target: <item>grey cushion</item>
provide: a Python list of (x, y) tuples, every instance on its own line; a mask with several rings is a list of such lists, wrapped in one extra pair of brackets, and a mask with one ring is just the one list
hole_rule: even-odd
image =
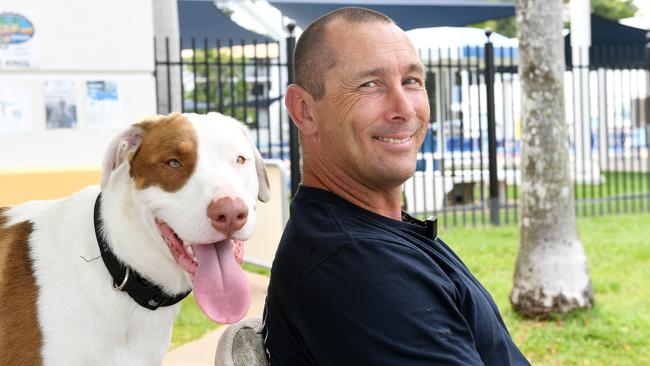
[(262, 321), (258, 318), (252, 318), (243, 320), (228, 327), (221, 336), (218, 342), (215, 360), (215, 366), (268, 366), (268, 361), (263, 343), (262, 332)]

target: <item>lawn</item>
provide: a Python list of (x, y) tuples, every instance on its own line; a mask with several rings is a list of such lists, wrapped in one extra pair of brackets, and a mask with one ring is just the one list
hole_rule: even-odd
[(516, 342), (533, 365), (635, 365), (650, 365), (650, 257), (650, 214), (582, 218), (578, 220), (579, 232), (588, 256), (592, 281), (595, 289), (596, 304), (592, 309), (555, 317), (548, 321), (538, 321), (524, 320), (513, 312), (508, 300), (508, 294), (511, 287), (518, 240), (518, 228), (513, 225), (495, 228), (453, 228), (441, 230), (440, 235), (459, 255), (494, 297)]
[(181, 309), (179, 314), (175, 321), (172, 336), (172, 340), (170, 346), (170, 350), (183, 344), (198, 338), (210, 331), (222, 325), (210, 321), (202, 312), (196, 303), (193, 293), (181, 302)]
[[(492, 294), (500, 309), (507, 325), (516, 342), (533, 365), (554, 365), (624, 366), (650, 365), (650, 245), (650, 214), (637, 214), (594, 217), (581, 217), (578, 221), (579, 231), (589, 259), (591, 277), (595, 289), (596, 303), (594, 308), (566, 315), (556, 316), (547, 321), (536, 321), (521, 319), (510, 307), (508, 296), (511, 287), (518, 242), (518, 228), (514, 225), (495, 227), (460, 228), (440, 228), (439, 234), (459, 255)], [(193, 303), (193, 298), (185, 299), (174, 329), (172, 347), (198, 337), (217, 326), (206, 320)]]
[[(588, 216), (600, 216), (604, 214), (624, 214), (642, 212), (650, 212), (650, 174), (646, 173), (624, 172), (602, 172), (603, 181), (597, 184), (574, 184), (573, 191), (576, 202), (576, 212), (579, 217)], [(459, 224), (465, 225), (480, 226), (490, 222), (490, 216), (488, 206), (488, 198), (489, 194), (487, 183), (482, 184), (476, 183), (473, 189), (473, 200), (465, 205), (451, 205), (436, 213), (428, 211), (425, 216), (437, 214), (441, 226), (455, 226)], [(514, 224), (518, 221), (519, 208), (515, 207), (521, 194), (519, 185), (510, 184), (506, 187), (507, 201), (501, 200), (501, 207), (499, 211), (501, 223)], [(480, 190), (484, 191), (482, 196)]]
[[(573, 187), (574, 191), (574, 196), (579, 200), (584, 200), (613, 197), (617, 196), (650, 193), (650, 176), (648, 173), (632, 172), (617, 172), (601, 171), (602, 182), (592, 184), (584, 183), (575, 183)], [(521, 195), (518, 185), (510, 184), (507, 187), (507, 194), (509, 202), (515, 200)], [(480, 197), (480, 185), (476, 185), (474, 193), (474, 197)], [(487, 181), (483, 188), (487, 190)], [(488, 194), (486, 190), (485, 197)]]

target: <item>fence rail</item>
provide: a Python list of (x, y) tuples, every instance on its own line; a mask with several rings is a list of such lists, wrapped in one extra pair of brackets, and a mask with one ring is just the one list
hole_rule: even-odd
[[(204, 113), (215, 111), (235, 118), (245, 123), (250, 129), (252, 138), (264, 158), (289, 160), (289, 124), (287, 114), (280, 106), (288, 81), (287, 62), (280, 57), (280, 44), (276, 42), (269, 42), (249, 44), (237, 43), (232, 40), (225, 42), (219, 39), (215, 40), (216, 47), (208, 48), (208, 38), (198, 42), (193, 38), (189, 43), (192, 47), (182, 50), (174, 57), (171, 52), (174, 47), (166, 40), (156, 40), (156, 54), (155, 69), (159, 113), (168, 113), (174, 110), (185, 112)], [(163, 52), (158, 51), (162, 46)]]
[[(404, 209), (412, 214), (424, 217), (438, 215), (442, 225), (478, 225), (516, 222), (518, 218), (518, 200), (520, 193), (521, 111), (520, 82), (517, 71), (518, 49), (494, 47), (487, 37), (485, 45), (418, 51), (426, 70), (426, 86), (430, 102), (431, 116), (425, 140), (419, 153), (415, 175), (403, 187)], [(628, 46), (608, 46), (581, 51), (579, 57), (568, 55), (565, 76), (565, 103), (574, 194), (577, 213), (585, 216), (650, 210), (650, 128), (650, 57), (645, 49)], [(218, 111), (241, 120), (249, 126), (253, 140), (264, 157), (282, 159), (292, 166), (292, 189), (300, 181), (296, 130), (281, 103), (292, 73), (290, 69), (295, 38), (289, 37), (286, 43), (266, 43), (247, 45), (231, 41), (209, 48), (207, 39), (199, 43), (192, 40), (190, 49), (182, 50), (177, 58), (171, 57), (169, 41), (157, 43), (156, 76), (160, 114), (175, 109), (173, 99), (178, 97), (177, 107), (185, 112)]]

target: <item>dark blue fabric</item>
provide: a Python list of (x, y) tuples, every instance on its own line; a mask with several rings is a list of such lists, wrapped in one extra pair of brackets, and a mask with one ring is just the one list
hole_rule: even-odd
[[(630, 27), (591, 13), (591, 47), (589, 59), (590, 68), (607, 67), (638, 68), (643, 68), (647, 67), (646, 51), (646, 30)], [(564, 37), (565, 49), (565, 63), (567, 67), (572, 67), (572, 51), (571, 36), (570, 32)]]
[(264, 317), (265, 342), (273, 366), (296, 365), (500, 365), (530, 365), (510, 337), (494, 301), (461, 261), (442, 240), (427, 238), (423, 226), (389, 219), (358, 207), (329, 192), (302, 186), (291, 204), (291, 214), (273, 264)]
[(207, 47), (216, 47), (216, 39), (220, 39), (222, 47), (228, 46), (231, 40), (234, 45), (249, 44), (253, 44), (254, 42), (263, 43), (269, 41), (273, 41), (269, 37), (250, 31), (238, 25), (225, 15), (209, 0), (178, 0), (178, 10), (179, 24), (182, 48), (192, 48), (192, 38), (195, 38), (195, 47), (198, 49), (204, 49), (206, 39), (208, 43)]
[(282, 12), (286, 16), (295, 20), (301, 28), (305, 29), (309, 24), (319, 17), (338, 8), (346, 6), (360, 6), (378, 11), (392, 18), (396, 24), (405, 30), (438, 26), (462, 26), (486, 20), (510, 16), (515, 14), (514, 4), (502, 3), (493, 3), (477, 0), (409, 0), (397, 1), (375, 0), (354, 0), (350, 1), (332, 0), (270, 0), (271, 4)]

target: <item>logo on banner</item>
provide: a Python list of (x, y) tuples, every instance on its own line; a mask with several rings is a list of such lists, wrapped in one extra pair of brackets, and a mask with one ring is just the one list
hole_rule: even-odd
[(16, 45), (29, 41), (34, 35), (35, 31), (34, 26), (31, 21), (21, 14), (13, 13), (0, 13), (0, 46)]
[(6, 11), (0, 13), (0, 69), (22, 69), (36, 67), (38, 49), (37, 45), (38, 41), (35, 35), (35, 14), (29, 11), (13, 12)]

